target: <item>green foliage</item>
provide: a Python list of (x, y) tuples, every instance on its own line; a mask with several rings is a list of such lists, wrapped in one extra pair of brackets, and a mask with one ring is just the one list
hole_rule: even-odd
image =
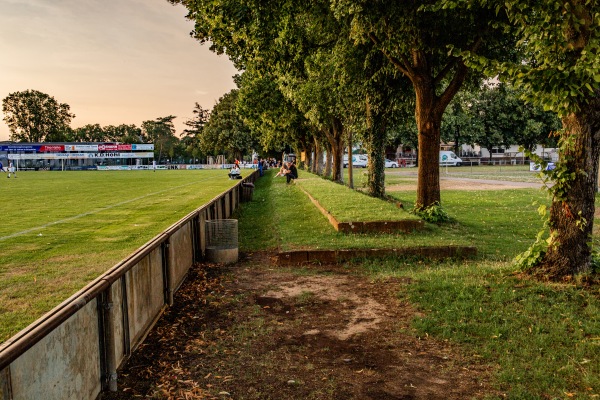
[(15, 141), (26, 142), (43, 142), (48, 137), (54, 140), (66, 138), (69, 132), (71, 119), (76, 116), (70, 113), (70, 105), (57, 102), (52, 96), (35, 90), (27, 90), (22, 92), (14, 92), (9, 94), (2, 102), (2, 110), (4, 114), (4, 120), (8, 126), (11, 133), (11, 139)]
[(538, 208), (538, 212), (543, 222), (543, 228), (537, 233), (535, 242), (524, 252), (517, 255), (514, 260), (515, 266), (524, 271), (528, 270), (536, 266), (543, 258), (549, 246), (552, 242), (552, 238), (547, 237), (548, 229), (548, 224), (547, 207), (541, 204)]
[(154, 143), (155, 147), (154, 151), (156, 160), (161, 164), (165, 158), (170, 157), (172, 161), (179, 141), (175, 134), (175, 130), (173, 120), (177, 117), (170, 115), (170, 116), (158, 118), (155, 120), (142, 121), (142, 130), (144, 134), (150, 141)]
[(427, 207), (424, 207), (420, 205), (416, 204), (412, 211), (412, 213), (418, 216), (427, 222), (432, 223), (439, 224), (449, 222), (452, 220), (446, 211), (439, 202), (437, 202)]
[(486, 84), (477, 90), (461, 96), (461, 107), (466, 115), (462, 119), (461, 131), (470, 143), (476, 143), (489, 150), (490, 156), (494, 147), (510, 146), (516, 144), (522, 145), (529, 150), (533, 150), (539, 144), (553, 145), (553, 132), (560, 130), (560, 121), (555, 114), (543, 111), (538, 107), (521, 100), (519, 92), (507, 84), (501, 83), (499, 84)]
[(242, 117), (237, 110), (237, 102), (239, 91), (236, 89), (231, 91), (220, 98), (218, 102), (213, 109), (207, 124), (204, 127), (200, 137), (200, 147), (203, 152), (214, 155), (227, 154), (231, 160), (234, 158), (241, 160), (244, 154), (250, 153), (257, 145)]

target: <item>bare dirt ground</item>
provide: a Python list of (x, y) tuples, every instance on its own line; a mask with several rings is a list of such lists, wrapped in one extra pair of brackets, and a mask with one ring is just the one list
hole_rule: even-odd
[[(538, 189), (541, 187), (541, 183), (518, 182), (508, 181), (462, 178), (461, 178), (441, 177), (440, 180), (440, 188), (443, 190), (504, 190), (509, 189), (532, 188)], [(393, 185), (386, 187), (386, 191), (416, 191), (417, 187), (416, 178), (414, 184)]]
[(115, 400), (145, 398), (191, 399), (465, 399), (498, 395), (490, 386), (491, 366), (481, 364), (447, 342), (419, 336), (411, 327), (411, 321), (418, 315), (403, 294), (411, 279), (392, 279), (385, 281), (371, 281), (350, 267), (331, 265), (312, 266), (292, 271), (274, 266), (268, 254), (251, 254), (234, 266), (203, 265), (194, 268), (176, 298), (176, 306), (166, 312), (153, 331), (120, 372), (118, 392), (105, 394), (102, 398)]

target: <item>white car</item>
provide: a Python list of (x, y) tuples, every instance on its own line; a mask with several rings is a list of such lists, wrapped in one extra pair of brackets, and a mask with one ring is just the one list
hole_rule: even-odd
[[(368, 163), (368, 157), (365, 155), (353, 155), (352, 158), (352, 162), (353, 168), (366, 168)], [(348, 165), (348, 157), (346, 154), (343, 158), (343, 166), (345, 169)]]
[(396, 161), (388, 160), (390, 159), (385, 159), (385, 168), (398, 168), (398, 163)]

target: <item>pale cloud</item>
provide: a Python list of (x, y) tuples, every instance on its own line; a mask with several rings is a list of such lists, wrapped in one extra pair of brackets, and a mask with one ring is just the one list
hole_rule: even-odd
[[(140, 125), (142, 121), (168, 115), (177, 115), (176, 124), (179, 133), (183, 128), (183, 121), (193, 117), (193, 106), (197, 101), (205, 108), (212, 108), (218, 98), (235, 87), (232, 77), (237, 72), (227, 57), (215, 55), (188, 35), (194, 25), (185, 19), (186, 11), (182, 6), (173, 6), (165, 0), (1, 0), (0, 8), (0, 99), (12, 92), (33, 89), (44, 92), (69, 105), (76, 116), (72, 123), (73, 128), (94, 122), (103, 125), (124, 123)], [(8, 129), (2, 120), (0, 124), (0, 140), (8, 139)]]

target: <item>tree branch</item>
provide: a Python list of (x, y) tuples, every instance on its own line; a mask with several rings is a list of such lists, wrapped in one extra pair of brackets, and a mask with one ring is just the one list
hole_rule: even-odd
[(407, 58), (403, 55), (401, 56), (401, 60), (391, 55), (381, 46), (381, 42), (373, 32), (370, 32), (368, 35), (371, 40), (382, 52), (386, 58), (405, 75), (410, 78), (414, 75), (414, 71), (413, 71)]
[[(449, 62), (446, 66), (434, 80), (437, 85), (438, 79), (443, 72), (445, 76), (455, 65), (457, 69), (450, 83), (440, 97), (440, 106), (445, 108), (460, 89), (465, 80), (468, 73), (468, 68), (462, 59), (457, 59), (453, 62)], [(483, 41), (481, 37), (478, 37), (473, 43), (468, 50), (472, 52), (476, 51)]]
[[(446, 65), (438, 74), (434, 79), (434, 84), (436, 85), (440, 83), (452, 69), (457, 63), (460, 59), (457, 57), (451, 57), (449, 61)], [(483, 41), (479, 35), (468, 49), (469, 52), (473, 52), (477, 50)]]

